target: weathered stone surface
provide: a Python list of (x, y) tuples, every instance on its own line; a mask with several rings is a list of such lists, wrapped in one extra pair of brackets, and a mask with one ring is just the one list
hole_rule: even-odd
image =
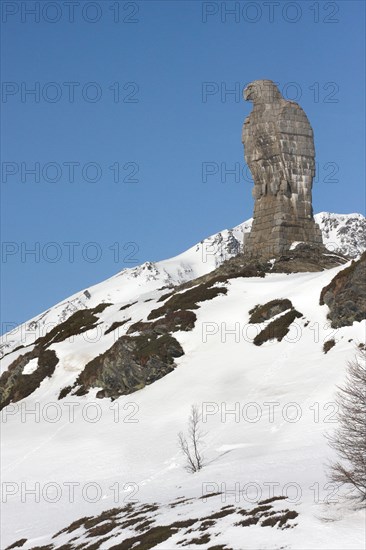
[(288, 299), (276, 299), (262, 305), (258, 305), (249, 312), (250, 316), (249, 323), (261, 323), (268, 320), (277, 315), (293, 308), (292, 302)]
[(257, 80), (248, 85), (244, 92), (244, 99), (253, 102), (253, 110), (244, 122), (242, 136), (246, 160), (254, 180), (253, 196), (255, 200), (252, 230), (245, 238), (244, 248), (245, 254), (252, 257), (273, 258), (288, 250), (294, 241), (299, 241), (322, 247), (321, 231), (314, 221), (313, 216), (311, 192), (313, 178), (315, 174), (315, 154), (312, 128), (302, 108), (297, 104), (282, 97), (276, 85), (271, 80)]
[(75, 395), (83, 395), (92, 387), (98, 387), (102, 388), (96, 397), (115, 397), (132, 393), (161, 378), (175, 369), (174, 358), (182, 356), (184, 352), (177, 340), (168, 334), (158, 335), (152, 330), (146, 330), (138, 336), (123, 336), (116, 341), (111, 348), (88, 363), (80, 374), (75, 385), (80, 387), (75, 391)]
[(329, 308), (328, 317), (331, 321), (332, 328), (337, 328), (351, 325), (356, 321), (361, 321), (366, 318), (366, 251), (358, 261), (353, 261), (349, 267), (339, 272), (327, 286), (323, 288), (320, 298), (320, 305), (326, 304)]
[[(0, 410), (10, 403), (19, 401), (32, 394), (41, 384), (46, 377), (51, 377), (59, 360), (54, 350), (46, 350), (39, 346), (35, 346), (33, 350), (25, 354), (18, 357), (0, 377)], [(37, 359), (37, 366), (33, 372), (29, 374), (23, 374), (24, 369), (32, 359)]]
[(275, 262), (262, 259), (252, 258), (248, 258), (244, 255), (240, 254), (223, 262), (219, 267), (207, 274), (193, 280), (177, 286), (175, 290), (179, 291), (193, 287), (203, 283), (208, 286), (219, 282), (224, 283), (230, 281), (230, 279), (241, 277), (264, 277), (268, 273), (286, 273), (317, 272), (333, 268), (345, 263), (349, 260), (342, 255), (337, 253), (336, 254), (309, 244), (300, 244), (293, 250), (287, 251), (278, 257)]

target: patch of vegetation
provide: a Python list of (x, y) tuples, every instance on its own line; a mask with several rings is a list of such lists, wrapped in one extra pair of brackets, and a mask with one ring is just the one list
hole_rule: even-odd
[(204, 520), (201, 524), (200, 528), (199, 526), (199, 531), (203, 531), (208, 529), (209, 527), (213, 527), (215, 525), (215, 521), (213, 520)]
[(102, 302), (90, 310), (93, 314), (98, 314), (103, 312), (106, 308), (111, 306), (113, 305), (112, 303)]
[(292, 322), (297, 318), (302, 318), (303, 314), (294, 309), (293, 309), (271, 322), (254, 338), (253, 343), (258, 346), (262, 345), (264, 342), (276, 339), (280, 341), (286, 336), (289, 331), (289, 328)]
[(92, 329), (97, 325), (99, 319), (95, 314), (102, 312), (109, 304), (99, 304), (96, 308), (90, 309), (78, 310), (65, 321), (59, 324), (52, 329), (45, 335), (36, 340), (35, 344), (45, 348), (55, 343), (61, 342), (67, 339)]
[(208, 543), (211, 539), (210, 535), (206, 533), (207, 534), (205, 534), (198, 538), (193, 539), (184, 543), (183, 546), (191, 545), (194, 544), (199, 545)]
[[(87, 395), (88, 391), (88, 388), (84, 386), (81, 386), (77, 388), (76, 391), (74, 391), (72, 395), (78, 396), (82, 396)], [(98, 396), (99, 395), (95, 396), (98, 397)], [(77, 383), (76, 385), (78, 385)]]
[(219, 519), (227, 516), (232, 514), (233, 512), (233, 510), (225, 509), (221, 509), (221, 510), (217, 512), (212, 514), (206, 518), (203, 519)]
[[(44, 378), (49, 377), (53, 374), (56, 365), (59, 361), (54, 351), (46, 349), (52, 344), (61, 342), (68, 338), (82, 333), (95, 327), (99, 320), (96, 314), (101, 313), (104, 309), (112, 304), (106, 303), (102, 303), (91, 309), (79, 310), (72, 315), (65, 321), (57, 325), (45, 335), (37, 339), (33, 350), (16, 358), (0, 378), (0, 409), (12, 402), (18, 401), (26, 397), (35, 391), (40, 385)], [(31, 374), (23, 374), (24, 367), (33, 359), (38, 359), (38, 366)], [(60, 391), (60, 395), (64, 393), (66, 389)]]
[[(183, 498), (174, 502), (169, 505), (172, 509), (173, 508), (181, 504), (188, 502), (191, 502), (195, 499), (189, 498)], [(202, 498), (201, 496), (200, 498)]]
[(113, 322), (111, 326), (104, 332), (104, 335), (106, 335), (111, 332), (122, 326), (131, 320), (131, 318), (121, 321), (117, 321)]
[(140, 506), (140, 510), (144, 512), (158, 511), (159, 507), (157, 504), (146, 504), (142, 506)]
[(157, 301), (157, 302), (161, 302), (165, 301), (168, 297), (172, 296), (172, 293), (173, 295), (175, 291), (173, 289), (173, 291), (163, 294)]
[(330, 339), (325, 342), (323, 346), (323, 351), (325, 354), (336, 345), (336, 343), (334, 339)]
[(275, 299), (263, 305), (257, 305), (253, 309), (249, 311), (250, 316), (249, 323), (253, 324), (257, 323), (261, 323), (268, 320), (273, 317), (289, 309), (293, 309), (293, 305), (289, 299)]
[(252, 516), (251, 516), (235, 524), (237, 526), (245, 527), (248, 526), (257, 524), (259, 520), (260, 519)]
[[(274, 510), (272, 506), (265, 503), (287, 498), (282, 496), (271, 498), (261, 502), (259, 501), (255, 507), (248, 511), (243, 509), (238, 511), (234, 505), (226, 505), (217, 512), (201, 518), (190, 518), (165, 525), (156, 525), (154, 517), (149, 517), (147, 513), (157, 511), (160, 507), (156, 503), (140, 505), (128, 504), (122, 508), (116, 508), (104, 511), (98, 516), (81, 518), (56, 534), (53, 538), (66, 533), (72, 533), (83, 526), (85, 531), (70, 539), (61, 546), (48, 546), (41, 548), (64, 550), (97, 550), (104, 547), (104, 543), (108, 543), (109, 550), (150, 550), (166, 542), (174, 535), (183, 535), (183, 539), (178, 541), (178, 545), (188, 547), (195, 545), (204, 545), (209, 550), (233, 550), (225, 545), (218, 545), (208, 546), (212, 535), (206, 531), (216, 526), (216, 520), (232, 514), (240, 513), (244, 518), (238, 523), (232, 523), (236, 526), (245, 527), (257, 524), (261, 526), (270, 526), (285, 529), (296, 526), (288, 522), (299, 516), (297, 512), (288, 509), (280, 510)], [(110, 547), (115, 536), (128, 528), (134, 529), (132, 536)], [(181, 496), (169, 506), (179, 503), (184, 504), (189, 501), (198, 501), (192, 497), (188, 499)], [(86, 538), (98, 537), (95, 543), (88, 543)], [(202, 498), (220, 495), (223, 493), (211, 493)], [(10, 548), (16, 548), (15, 544)]]
[(19, 350), (20, 349), (27, 347), (29, 346), (25, 346), (22, 344), (18, 346), (13, 349), (12, 350), (5, 353), (0, 357), (2, 359), (14, 352)]
[(262, 505), (271, 503), (278, 500), (283, 500), (287, 498), (286, 496), (274, 496), (272, 497), (258, 502), (258, 505)]
[(121, 513), (121, 509), (119, 508), (113, 508), (107, 510), (103, 512), (99, 515), (94, 517), (90, 517), (82, 518), (84, 527), (88, 530), (105, 521), (109, 520), (113, 521), (117, 515)]
[(138, 531), (143, 531), (149, 528), (149, 527), (155, 522), (151, 520), (146, 520), (141, 523), (137, 525), (136, 524), (135, 530)]
[(129, 303), (125, 305), (120, 308), (120, 311), (122, 311), (136, 304), (137, 302), (136, 300), (135, 302)]
[[(89, 545), (83, 544), (75, 548), (73, 545), (70, 550), (98, 550), (102, 548), (103, 548), (103, 543), (109, 540), (111, 538), (109, 537), (105, 537), (105, 538), (97, 540), (96, 542)], [(63, 550), (63, 547), (56, 549), (59, 550)], [(64, 550), (69, 550), (68, 548)]]
[(121, 528), (123, 528), (123, 529), (131, 527), (138, 524), (145, 519), (145, 516), (141, 516), (141, 513), (139, 513), (137, 517), (131, 517), (122, 523), (121, 524)]
[(57, 532), (52, 538), (55, 538), (64, 533), (70, 533), (74, 531), (84, 525), (86, 521), (92, 519), (92, 517), (88, 516), (90, 517), (83, 517), (71, 523), (70, 525), (63, 529)]
[(10, 550), (14, 548), (23, 546), (27, 540), (26, 538), (22, 538), (24, 539), (20, 539), (9, 546), (4, 550)]
[(142, 332), (150, 330), (158, 334), (180, 331), (190, 331), (194, 326), (197, 318), (194, 312), (187, 310), (179, 310), (167, 313), (165, 317), (154, 322), (147, 322), (139, 321), (130, 326), (126, 333), (129, 334), (136, 332)]
[(256, 515), (259, 513), (261, 513), (271, 509), (273, 507), (269, 505), (261, 505), (263, 506), (259, 506), (253, 509), (249, 512), (252, 515)]
[[(40, 385), (44, 378), (49, 377), (53, 374), (56, 366), (59, 361), (54, 350), (45, 350), (35, 347), (32, 351), (17, 358), (2, 375), (0, 378), (0, 410), (11, 402), (17, 402), (33, 393)], [(30, 374), (23, 374), (24, 367), (33, 359), (38, 359), (38, 364), (36, 369)]]
[[(204, 495), (198, 498), (201, 499), (205, 499), (221, 495), (223, 493), (221, 492), (212, 492), (214, 493), (209, 493)], [(222, 509), (226, 508), (228, 507), (225, 507)]]
[(211, 300), (221, 294), (226, 294), (228, 290), (224, 287), (212, 287), (212, 285), (219, 281), (214, 279), (208, 282), (200, 284), (183, 292), (175, 293), (168, 299), (164, 305), (157, 309), (151, 311), (148, 316), (148, 320), (152, 320), (178, 310), (186, 310), (197, 309), (199, 308), (198, 304), (204, 301)]
[(108, 521), (110, 522), (103, 523), (89, 530), (88, 535), (88, 537), (92, 537), (104, 535), (108, 533), (117, 527), (118, 525), (117, 523), (113, 521)]
[(261, 524), (263, 526), (269, 526), (273, 527), (277, 525), (278, 523), (278, 528), (282, 528), (291, 527), (288, 525), (286, 525), (289, 520), (294, 519), (299, 515), (296, 511), (284, 510), (278, 515), (273, 515), (263, 520)]
[(131, 550), (138, 543), (135, 550), (149, 550), (164, 542), (181, 529), (193, 525), (197, 520), (185, 520), (187, 521), (176, 522), (172, 524), (163, 526), (157, 526), (153, 527), (144, 533), (139, 534), (138, 536), (129, 538), (118, 544), (110, 547), (110, 550)]
[(59, 394), (58, 399), (59, 400), (63, 399), (67, 395), (71, 392), (72, 388), (72, 386), (67, 386), (61, 389)]

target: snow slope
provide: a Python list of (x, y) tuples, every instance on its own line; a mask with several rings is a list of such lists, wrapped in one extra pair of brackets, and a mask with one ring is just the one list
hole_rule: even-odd
[[(236, 255), (241, 249), (244, 234), (250, 231), (252, 218), (232, 229), (224, 230), (202, 241), (176, 257), (158, 262), (147, 262), (137, 267), (125, 269), (109, 279), (75, 294), (3, 336), (0, 341), (0, 357), (8, 353), (21, 344), (26, 345), (47, 333), (53, 326), (65, 320), (78, 309), (91, 308), (102, 302), (130, 302), (136, 297), (165, 286), (176, 285), (194, 279), (211, 271), (220, 265), (224, 261)], [(314, 216), (322, 231), (324, 244), (332, 251), (339, 251), (351, 257), (356, 257), (366, 250), (366, 219), (360, 214), (336, 214), (321, 212)]]
[[(326, 322), (327, 306), (319, 306), (320, 292), (345, 265), (320, 273), (270, 274), (263, 278), (234, 278), (227, 284), (228, 292), (200, 305), (193, 331), (173, 333), (186, 353), (176, 360), (177, 368), (157, 382), (119, 400), (95, 399), (97, 389), (82, 397), (70, 396), (58, 402), (59, 389), (73, 383), (87, 361), (110, 347), (117, 337), (124, 333), (129, 324), (104, 336), (104, 331), (117, 319), (131, 318), (130, 323), (145, 319), (165, 290), (159, 290), (162, 285), (190, 279), (208, 272), (232, 253), (227, 243), (241, 240), (243, 228), (239, 226), (230, 232), (222, 232), (173, 259), (125, 271), (89, 290), (91, 299), (81, 292), (32, 321), (40, 327), (69, 315), (68, 307), (92, 307), (103, 301), (114, 303), (99, 316), (102, 322), (97, 328), (52, 346), (60, 360), (53, 375), (42, 382), (40, 388), (23, 401), (8, 406), (2, 412), (2, 547), (26, 537), (25, 549), (51, 544), (55, 532), (82, 516), (90, 516), (137, 499), (139, 504), (157, 502), (159, 524), (210, 514), (227, 505), (250, 508), (258, 501), (276, 495), (287, 495), (286, 506), (297, 511), (296, 526), (285, 530), (257, 525), (242, 527), (236, 525), (241, 516), (227, 516), (208, 529), (210, 543), (181, 546), (182, 534), (153, 547), (162, 550), (181, 548), (209, 548), (219, 544), (234, 549), (364, 549), (365, 529), (363, 512), (351, 507), (340, 491), (328, 483), (326, 464), (334, 457), (323, 434), (335, 428), (335, 388), (344, 380), (346, 362), (354, 357), (357, 344), (365, 341), (366, 321), (335, 330)], [(276, 298), (289, 298), (303, 317), (294, 322), (288, 335), (281, 342), (271, 341), (258, 348), (252, 344), (258, 328), (248, 324), (250, 308)], [(177, 432), (186, 430), (191, 404), (197, 404), (206, 415), (204, 444), (205, 468), (192, 475), (185, 471), (183, 458), (177, 445)], [(218, 257), (213, 253), (207, 262), (202, 261), (202, 251), (207, 241), (211, 247), (223, 242)], [(130, 527), (109, 541), (99, 544), (105, 550), (123, 540)], [(23, 350), (17, 350), (3, 358), (4, 370)], [(337, 343), (326, 355), (323, 351), (323, 343), (333, 337)], [(172, 509), (170, 503), (180, 497), (194, 500)], [(94, 542), (79, 530), (69, 536)], [(223, 493), (204, 502), (202, 495), (214, 492)], [(127, 303), (134, 303), (124, 311), (119, 308)]]

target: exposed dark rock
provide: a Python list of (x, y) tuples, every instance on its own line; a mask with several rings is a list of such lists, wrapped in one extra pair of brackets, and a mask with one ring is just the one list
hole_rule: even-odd
[(174, 358), (179, 357), (184, 353), (178, 341), (170, 335), (166, 334), (160, 336), (149, 330), (138, 336), (123, 336), (116, 341), (111, 348), (88, 363), (80, 374), (75, 384), (80, 387), (75, 394), (80, 395), (80, 391), (85, 392), (92, 387), (99, 387), (104, 388), (98, 393), (98, 397), (110, 397), (115, 398), (121, 395), (130, 394), (163, 377), (175, 368)]
[(88, 309), (78, 310), (65, 321), (56, 326), (44, 336), (38, 338), (35, 343), (43, 348), (48, 347), (52, 344), (63, 341), (67, 339), (92, 329), (97, 325), (99, 318), (95, 315), (104, 311), (104, 309), (113, 304), (103, 303), (92, 309)]
[(288, 497), (281, 495), (279, 496), (274, 496), (267, 499), (262, 500), (257, 503), (260, 505), (268, 504), (279, 500), (284, 500)]
[(347, 262), (348, 258), (340, 254), (326, 252), (314, 246), (306, 244), (299, 244), (296, 248), (278, 256), (274, 262), (247, 258), (244, 254), (240, 254), (223, 262), (220, 266), (211, 272), (194, 280), (183, 284), (176, 287), (175, 291), (180, 291), (203, 283), (209, 286), (219, 283), (227, 283), (236, 278), (263, 277), (269, 273), (286, 273), (309, 272), (317, 272), (339, 266)]
[(184, 543), (183, 546), (192, 545), (197, 545), (206, 544), (209, 542), (210, 542), (211, 537), (210, 536), (208, 533), (204, 533), (206, 534), (200, 536), (200, 537), (192, 539)]
[(217, 282), (223, 282), (216, 280), (213, 280), (201, 283), (183, 292), (176, 292), (159, 308), (151, 311), (147, 319), (152, 320), (178, 310), (185, 310), (198, 309), (199, 307), (198, 303), (209, 300), (211, 300), (220, 294), (226, 294), (228, 290), (224, 287), (212, 287)]
[[(297, 511), (283, 510), (279, 514), (275, 514), (263, 520), (261, 524), (263, 526), (269, 526), (273, 527), (277, 525), (278, 528), (288, 528), (290, 527), (287, 522), (296, 518), (298, 515)], [(294, 524), (292, 524), (291, 527), (293, 527)]]
[[(24, 355), (19, 356), (0, 377), (0, 409), (6, 406), (10, 403), (19, 401), (34, 392), (45, 378), (52, 375), (59, 360), (56, 355), (55, 351), (51, 350), (44, 350), (38, 346), (31, 351)], [(23, 368), (33, 359), (38, 359), (37, 367), (31, 374), (23, 374)]]
[(249, 311), (250, 316), (249, 323), (255, 324), (256, 323), (261, 323), (268, 320), (273, 317), (289, 309), (293, 309), (293, 305), (289, 299), (275, 299), (263, 305), (257, 305), (253, 309)]
[(329, 352), (328, 351), (334, 347), (335, 345), (336, 344), (334, 339), (329, 339), (331, 340), (326, 341), (323, 346), (323, 350), (325, 354)]
[(60, 400), (67, 396), (72, 390), (72, 386), (67, 386), (63, 388), (60, 391), (58, 398)]
[(289, 328), (292, 322), (297, 318), (302, 317), (302, 314), (294, 309), (293, 309), (288, 312), (282, 315), (270, 323), (254, 338), (253, 343), (258, 346), (262, 345), (265, 342), (271, 340), (276, 339), (280, 341), (286, 336), (289, 331)]
[(122, 326), (131, 320), (131, 318), (128, 319), (120, 321), (116, 321), (112, 323), (110, 327), (104, 332), (105, 335), (113, 331)]
[[(97, 324), (99, 319), (96, 315), (112, 304), (106, 303), (102, 303), (91, 309), (78, 310), (65, 321), (57, 325), (46, 334), (36, 340), (33, 350), (18, 357), (14, 360), (0, 378), (0, 409), (12, 402), (16, 402), (28, 396), (39, 387), (43, 379), (52, 375), (59, 360), (58, 359), (55, 352), (47, 349), (50, 345), (55, 343), (60, 342), (94, 328)], [(30, 374), (22, 374), (24, 367), (33, 359), (38, 359), (38, 367)], [(65, 387), (60, 393), (64, 393)]]
[(136, 304), (137, 302), (138, 301), (134, 301), (136, 302), (128, 303), (120, 308), (120, 311), (124, 310)]
[[(192, 498), (186, 498), (182, 496), (178, 500), (164, 505), (152, 504), (140, 504), (130, 503), (121, 508), (107, 510), (96, 516), (80, 518), (56, 533), (52, 538), (53, 544), (41, 548), (60, 550), (95, 550), (106, 547), (116, 550), (152, 550), (157, 545), (167, 542), (174, 534), (184, 538), (175, 541), (180, 545), (185, 546), (208, 544), (212, 535), (206, 530), (213, 529), (221, 519), (226, 527), (249, 527), (256, 524), (261, 527), (275, 527), (279, 529), (284, 529), (296, 526), (290, 522), (299, 515), (296, 511), (287, 509), (277, 510), (271, 505), (264, 505), (259, 502), (251, 509), (240, 509), (233, 505), (227, 505), (202, 517), (187, 517), (162, 525), (159, 520), (166, 517), (164, 512), (180, 504), (187, 514), (187, 503), (193, 504), (198, 499)], [(231, 550), (228, 546), (224, 544), (207, 547), (213, 550)], [(271, 502), (286, 498), (282, 496), (269, 499), (265, 502)], [(239, 513), (243, 518), (238, 524), (236, 520)], [(121, 535), (119, 541), (113, 545), (114, 538)], [(205, 496), (216, 496), (222, 493), (213, 493)], [(176, 515), (179, 519), (182, 515), (178, 510)], [(16, 548), (16, 542), (9, 548)], [(165, 543), (164, 547), (169, 548), (169, 544)]]
[(197, 318), (194, 312), (187, 310), (178, 310), (176, 311), (171, 311), (161, 318), (154, 322), (144, 322), (140, 321), (130, 326), (126, 334), (130, 334), (136, 332), (142, 332), (147, 329), (151, 330), (157, 334), (162, 334), (179, 331), (190, 331), (194, 326)]
[(366, 251), (358, 261), (352, 261), (351, 265), (337, 274), (327, 286), (323, 288), (320, 297), (320, 305), (326, 304), (329, 308), (328, 318), (331, 320), (331, 327), (336, 328), (350, 326), (357, 321), (361, 321), (366, 318)]
[(18, 548), (23, 546), (27, 540), (26, 538), (22, 538), (24, 539), (20, 539), (9, 546), (4, 550), (9, 550), (14, 548)]
[[(196, 319), (196, 314), (189, 309), (198, 309), (197, 303), (210, 299), (227, 292), (225, 287), (211, 288), (213, 282), (199, 285), (182, 293), (173, 291), (165, 304), (151, 312), (147, 319), (157, 319), (153, 321), (139, 321), (130, 326), (126, 334), (118, 339), (111, 348), (88, 363), (76, 381), (74, 395), (85, 395), (91, 387), (98, 387), (103, 388), (97, 392), (97, 398), (109, 397), (113, 398), (134, 392), (159, 379), (174, 370), (175, 366), (174, 359), (181, 356), (184, 352), (178, 341), (170, 334), (179, 331), (187, 331), (193, 329)], [(115, 322), (106, 333), (119, 325)]]
[(280, 255), (276, 260), (271, 271), (275, 273), (317, 272), (333, 268), (348, 262), (348, 258), (339, 253), (333, 253), (313, 245), (301, 243), (294, 250), (290, 250)]

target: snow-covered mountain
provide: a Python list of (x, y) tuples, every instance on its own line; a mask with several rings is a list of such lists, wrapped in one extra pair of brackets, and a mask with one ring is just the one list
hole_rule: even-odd
[[(64, 321), (77, 310), (94, 307), (103, 302), (127, 302), (141, 295), (165, 286), (171, 286), (187, 282), (212, 271), (226, 260), (238, 254), (242, 246), (244, 234), (251, 230), (252, 218), (231, 229), (224, 230), (207, 238), (176, 257), (158, 262), (146, 262), (139, 266), (125, 269), (111, 278), (90, 288), (77, 293), (8, 333), (1, 338), (0, 347), (0, 357), (10, 352), (21, 344), (25, 345), (31, 343), (49, 331), (54, 325)], [(331, 251), (337, 251), (352, 258), (359, 256), (366, 248), (366, 218), (361, 214), (337, 214), (322, 212), (314, 216), (322, 231), (324, 244)]]
[[(336, 387), (344, 381), (346, 364), (365, 340), (365, 320), (335, 329), (329, 324), (327, 305), (320, 305), (320, 293), (347, 264), (316, 273), (266, 273), (264, 277), (241, 273), (236, 277), (220, 279), (172, 292), (172, 287), (206, 275), (238, 252), (245, 232), (250, 229), (250, 220), (233, 229), (220, 232), (172, 259), (125, 270), (104, 282), (80, 292), (4, 336), (2, 367), (6, 384), (21, 373), (20, 390), (2, 411), (2, 549), (18, 540), (22, 549), (43, 548), (48, 550), (139, 549), (173, 550), (177, 548), (222, 550), (277, 549), (364, 549), (365, 531), (363, 512), (349, 503), (342, 490), (329, 483), (326, 466), (334, 457), (323, 434), (334, 429), (337, 411), (334, 402)], [(134, 342), (147, 334), (140, 357), (142, 366), (153, 344), (152, 327), (165, 340), (175, 359), (165, 376), (115, 400), (101, 398), (97, 383), (78, 393), (81, 375), (89, 365), (88, 382), (97, 370), (97, 361), (106, 354), (113, 386), (113, 363), (108, 354), (122, 338), (127, 358)], [(359, 214), (341, 215), (322, 213), (316, 216), (329, 250), (341, 250), (356, 258), (366, 247), (361, 230), (366, 220)], [(197, 404), (202, 414), (204, 469), (192, 474), (185, 470), (185, 460), (177, 444), (177, 432), (186, 431), (191, 405)], [(255, 339), (272, 321), (294, 313), (286, 336), (256, 346)], [(257, 306), (274, 300), (292, 304), (264, 321), (254, 322), (251, 311)], [(187, 315), (172, 321), (167, 305), (173, 296)], [(89, 313), (76, 327), (67, 321), (80, 310)], [(175, 338), (169, 339), (159, 323), (164, 316)], [(48, 361), (55, 357), (58, 362), (47, 372)], [(27, 384), (28, 376), (35, 384), (31, 392)]]
[(316, 222), (319, 226), (322, 232), (323, 238), (323, 242), (330, 251), (334, 250), (353, 258), (361, 254), (366, 248), (366, 224), (365, 217), (361, 214), (333, 214), (325, 212), (321, 212), (314, 216)]

